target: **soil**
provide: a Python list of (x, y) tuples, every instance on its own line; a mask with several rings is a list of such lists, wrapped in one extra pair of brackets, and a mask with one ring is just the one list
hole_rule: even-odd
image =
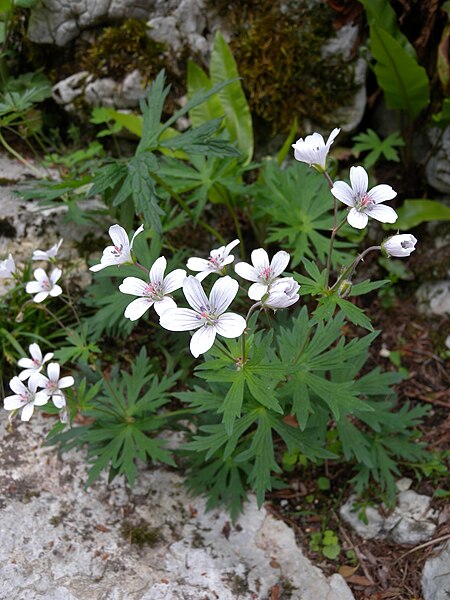
[[(339, 517), (338, 510), (352, 492), (347, 481), (352, 477), (343, 467), (329, 464), (323, 472), (313, 470), (290, 473), (288, 488), (270, 493), (267, 507), (272, 513), (289, 524), (296, 532), (297, 540), (311, 560), (320, 566), (328, 576), (337, 571), (343, 575), (357, 600), (422, 600), (421, 575), (425, 561), (435, 554), (443, 542), (450, 539), (450, 509), (447, 498), (433, 498), (432, 507), (441, 511), (439, 523), (432, 540), (413, 547), (396, 544), (385, 540), (363, 540)], [(431, 450), (448, 452), (450, 445), (450, 430), (449, 353), (443, 341), (448, 333), (448, 318), (419, 314), (414, 294), (405, 293), (402, 297), (396, 296), (390, 308), (383, 307), (379, 299), (374, 298), (369, 310), (375, 329), (382, 331), (375, 342), (371, 368), (380, 363), (385, 370), (396, 368), (386, 356), (386, 349), (399, 352), (401, 367), (408, 370), (406, 378), (396, 386), (399, 407), (407, 400), (413, 405), (424, 402), (430, 405), (430, 410), (420, 427), (422, 438)], [(330, 560), (311, 549), (311, 533), (332, 530), (337, 536), (342, 550), (336, 560)], [(417, 481), (413, 473), (402, 472), (402, 476), (412, 476), (414, 491), (432, 496), (437, 488), (448, 490), (448, 475), (436, 475)], [(320, 476), (331, 480), (330, 490), (318, 490), (317, 480)]]

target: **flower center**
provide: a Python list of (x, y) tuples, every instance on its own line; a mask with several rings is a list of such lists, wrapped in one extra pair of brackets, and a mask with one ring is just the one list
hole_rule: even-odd
[(146, 286), (144, 290), (144, 294), (154, 300), (160, 300), (164, 297), (163, 290), (163, 286), (161, 281), (156, 282), (149, 282)]
[(404, 241), (400, 244), (403, 249), (406, 249), (414, 247), (414, 245), (408, 240), (406, 241)]
[(373, 200), (372, 199), (367, 192), (363, 193), (357, 193), (355, 197), (355, 207), (358, 211), (362, 211), (365, 209), (370, 209), (374, 204)]
[(40, 361), (38, 360), (40, 359), (35, 358), (33, 360), (32, 358), (33, 365), (36, 367), (40, 367), (41, 365)]
[(58, 389), (58, 382), (50, 380), (50, 381), (46, 383), (46, 388), (49, 392), (53, 393), (57, 391)]
[(42, 280), (41, 285), (42, 289), (46, 291), (50, 291), (52, 289), (52, 285), (49, 279), (47, 278), (46, 278)]
[(214, 308), (206, 307), (200, 307), (200, 312), (196, 316), (197, 320), (203, 321), (203, 325), (207, 327), (210, 326), (214, 326), (218, 323), (218, 319), (216, 314)]
[(111, 252), (113, 256), (118, 257), (122, 256), (123, 252), (123, 244), (119, 245), (121, 246), (114, 246), (114, 248)]
[(265, 267), (260, 270), (260, 277), (261, 283), (265, 284), (269, 284), (271, 280), (271, 278), (272, 272), (270, 267)]
[(214, 269), (220, 270), (222, 266), (223, 258), (224, 257), (218, 256), (209, 256), (208, 258), (209, 264), (210, 262), (209, 267), (211, 270), (216, 270)]

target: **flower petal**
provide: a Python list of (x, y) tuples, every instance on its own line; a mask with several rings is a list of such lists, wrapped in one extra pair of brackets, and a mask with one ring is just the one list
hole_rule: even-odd
[(132, 301), (126, 308), (123, 315), (131, 321), (135, 321), (143, 316), (144, 314), (154, 303), (152, 299), (145, 297), (141, 297)]
[(142, 224), (135, 232), (133, 236), (132, 237), (130, 244), (130, 247), (133, 247), (133, 244), (135, 239), (144, 229), (144, 225)]
[(263, 284), (259, 283), (255, 283), (250, 286), (250, 287), (248, 291), (248, 295), (250, 299), (258, 301), (267, 293), (268, 289), (268, 285)]
[(52, 270), (52, 271), (49, 278), (52, 283), (54, 284), (58, 281), (62, 274), (62, 270), (58, 268), (56, 268)]
[(199, 282), (201, 282), (209, 275), (215, 271), (203, 271), (201, 272), (196, 274), (195, 277)]
[(215, 326), (217, 333), (227, 338), (233, 338), (238, 337), (242, 334), (246, 327), (246, 322), (244, 318), (240, 315), (233, 313), (227, 313), (221, 315), (218, 319), (218, 321)]
[(29, 352), (32, 358), (36, 360), (40, 363), (42, 363), (42, 352), (39, 345), (37, 343), (33, 343), (29, 345)]
[(173, 331), (185, 331), (197, 329), (203, 325), (203, 322), (197, 318), (197, 313), (190, 309), (180, 308), (165, 310), (160, 317), (160, 325), (166, 329)]
[(350, 167), (350, 179), (352, 188), (355, 194), (362, 196), (367, 192), (368, 186), (368, 176), (366, 171), (362, 166)]
[(383, 223), (394, 223), (398, 218), (398, 216), (394, 209), (388, 206), (381, 204), (377, 205), (373, 205), (370, 209), (366, 209), (367, 214), (371, 217)]
[(394, 191), (392, 187), (386, 184), (382, 184), (376, 186), (369, 191), (368, 195), (372, 201), (376, 204), (392, 199), (397, 196), (397, 192)]
[(112, 240), (115, 247), (124, 249), (129, 247), (129, 239), (127, 234), (124, 228), (117, 224), (114, 224), (109, 229), (109, 234)]
[(340, 201), (348, 206), (353, 207), (355, 203), (354, 194), (351, 187), (346, 183), (342, 181), (337, 181), (331, 189), (331, 193)]
[(238, 239), (236, 239), (234, 240), (225, 246), (224, 255), (227, 256), (228, 256), (232, 249), (236, 247), (240, 242), (240, 240)]
[(211, 348), (214, 343), (216, 335), (216, 331), (215, 327), (206, 325), (194, 333), (191, 339), (190, 345), (190, 349), (192, 354), (196, 358), (201, 354), (205, 353)]
[(235, 265), (234, 269), (237, 274), (244, 279), (249, 281), (256, 282), (259, 280), (259, 273), (254, 267), (249, 264), (245, 262), (240, 262)]
[(55, 297), (61, 294), (62, 294), (63, 291), (62, 288), (58, 285), (57, 284), (53, 286), (49, 293), (51, 295), (49, 296)]
[(269, 267), (269, 260), (267, 252), (262, 248), (254, 250), (251, 254), (251, 258), (253, 266), (258, 270), (265, 269)]
[(51, 398), (55, 407), (60, 408), (64, 408), (62, 407), (66, 406), (66, 402), (64, 394), (61, 392), (52, 395)]
[(237, 281), (228, 276), (218, 279), (213, 286), (210, 295), (210, 304), (212, 312), (219, 315), (225, 312), (238, 293), (239, 285)]
[(123, 293), (138, 296), (144, 296), (148, 284), (140, 278), (134, 277), (127, 277), (119, 286), (119, 290)]
[(209, 261), (205, 259), (196, 257), (192, 257), (190, 258), (189, 258), (186, 264), (187, 268), (193, 271), (203, 271), (209, 269), (210, 265)]
[(47, 369), (47, 375), (50, 380), (56, 383), (59, 379), (60, 373), (60, 367), (59, 363), (53, 362), (48, 364)]
[(15, 377), (14, 377), (10, 380), (9, 385), (10, 389), (17, 394), (21, 395), (26, 394), (28, 393), (28, 389), (16, 375)]
[(183, 283), (183, 292), (188, 302), (192, 308), (198, 312), (203, 312), (208, 305), (208, 300), (204, 291), (200, 283), (196, 278), (192, 276), (188, 276)]
[(58, 387), (61, 389), (75, 385), (74, 384), (74, 378), (71, 376), (64, 376), (66, 377), (62, 377), (59, 381)]
[(165, 294), (170, 293), (176, 290), (181, 288), (185, 279), (187, 275), (185, 269), (176, 269), (168, 274), (164, 279), (163, 284), (163, 291)]
[(178, 307), (173, 299), (166, 296), (160, 300), (155, 302), (154, 304), (154, 308), (157, 314), (160, 316), (167, 310), (171, 309), (175, 309)]
[(46, 404), (47, 404), (49, 396), (47, 395), (45, 391), (39, 391), (41, 392), (37, 392), (34, 398), (33, 403), (35, 406), (42, 406)]
[(12, 395), (4, 398), (4, 409), (7, 410), (12, 410), (20, 408), (26, 403), (20, 396), (16, 395)]
[(34, 302), (39, 303), (43, 301), (48, 297), (49, 293), (50, 292), (44, 291), (40, 292), (33, 298), (33, 300)]
[(20, 358), (18, 362), (18, 366), (28, 370), (34, 369), (36, 366), (32, 359), (28, 358)]
[(165, 257), (161, 256), (155, 261), (150, 270), (149, 277), (151, 283), (156, 284), (162, 284), (164, 277), (164, 273), (167, 266), (167, 261)]
[(340, 128), (337, 128), (333, 129), (328, 138), (326, 145), (327, 150), (329, 150), (330, 147), (334, 140), (340, 132)]
[(350, 225), (355, 228), (359, 229), (363, 229), (367, 225), (368, 221), (368, 215), (363, 212), (358, 211), (353, 207), (349, 212), (347, 216), (347, 220)]
[(42, 286), (40, 282), (36, 281), (31, 281), (26, 284), (26, 292), (31, 294), (39, 292), (42, 290)]
[(21, 416), (21, 420), (24, 421), (29, 421), (34, 411), (34, 407), (33, 403), (30, 402), (25, 405), (22, 411)]
[(290, 255), (285, 251), (281, 250), (274, 255), (271, 262), (271, 278), (278, 277), (286, 268), (290, 260)]
[(48, 278), (46, 273), (44, 269), (40, 268), (37, 268), (33, 273), (34, 278), (39, 282), (46, 281)]

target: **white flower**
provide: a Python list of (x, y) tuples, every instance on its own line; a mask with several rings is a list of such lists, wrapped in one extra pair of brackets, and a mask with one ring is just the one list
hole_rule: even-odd
[(251, 255), (252, 265), (244, 262), (237, 263), (235, 266), (235, 272), (243, 278), (253, 282), (248, 291), (249, 298), (259, 301), (267, 292), (270, 286), (286, 268), (290, 259), (290, 255), (284, 251), (280, 251), (275, 254), (270, 264), (267, 252), (261, 248), (253, 251)]
[(63, 408), (66, 404), (65, 396), (61, 389), (63, 389), (74, 385), (74, 378), (71, 376), (67, 376), (60, 378), (60, 364), (53, 362), (47, 366), (47, 376), (40, 375), (40, 380), (38, 385), (43, 388), (43, 392), (50, 398), (51, 398), (54, 404), (58, 408)]
[(194, 271), (201, 271), (195, 276), (199, 281), (203, 281), (209, 274), (214, 272), (224, 276), (225, 272), (224, 267), (234, 261), (234, 255), (230, 254), (231, 250), (241, 242), (237, 239), (224, 246), (211, 250), (210, 255), (208, 259), (193, 257), (188, 259), (187, 268)]
[(170, 273), (164, 278), (164, 274), (167, 264), (165, 257), (159, 257), (153, 265), (149, 273), (149, 282), (146, 282), (139, 278), (135, 277), (127, 277), (119, 287), (119, 289), (122, 293), (134, 295), (139, 297), (128, 305), (123, 315), (133, 321), (138, 319), (153, 305), (158, 315), (160, 315), (166, 310), (170, 308), (176, 308), (176, 303), (168, 294), (182, 287), (186, 274), (184, 270), (178, 269)]
[(196, 359), (200, 354), (207, 352), (212, 346), (217, 333), (227, 338), (235, 338), (242, 334), (246, 326), (246, 321), (242, 316), (232, 313), (225, 312), (237, 294), (239, 286), (237, 281), (227, 276), (216, 281), (212, 288), (209, 299), (205, 295), (200, 282), (193, 276), (189, 276), (184, 280), (183, 289), (186, 298), (192, 309), (175, 308), (165, 311), (160, 317), (160, 325), (171, 331), (185, 331), (197, 329), (196, 333), (191, 337), (190, 348), (191, 352)]
[(384, 249), (388, 256), (403, 257), (410, 256), (415, 249), (415, 244), (417, 243), (417, 239), (411, 234), (398, 234), (393, 236), (392, 236), (382, 243), (382, 248)]
[(60, 286), (56, 284), (62, 273), (61, 269), (57, 268), (53, 269), (49, 277), (43, 268), (38, 268), (33, 273), (36, 281), (31, 281), (26, 284), (26, 292), (31, 294), (36, 293), (36, 296), (32, 299), (38, 303), (46, 299), (48, 295), (55, 297), (61, 294), (63, 290)]
[(0, 261), (0, 279), (12, 277), (16, 270), (15, 263), (11, 253), (10, 252), (7, 259)]
[(30, 381), (27, 388), (18, 377), (14, 377), (9, 383), (11, 390), (16, 394), (4, 398), (4, 408), (9, 411), (22, 408), (21, 417), (21, 421), (29, 421), (34, 411), (34, 406), (40, 406), (45, 405), (48, 401), (48, 395), (43, 391), (36, 392), (38, 384), (38, 380)]
[(350, 174), (351, 188), (347, 183), (340, 181), (335, 182), (331, 192), (336, 198), (351, 208), (347, 216), (347, 220), (350, 225), (358, 229), (362, 229), (367, 225), (369, 216), (383, 223), (394, 223), (398, 217), (397, 213), (390, 207), (382, 205), (384, 201), (393, 199), (397, 194), (389, 185), (384, 184), (375, 186), (368, 192), (368, 177), (367, 173), (363, 167), (351, 167)]
[(301, 286), (292, 278), (280, 278), (270, 286), (267, 296), (261, 300), (263, 307), (276, 310), (286, 308), (296, 303), (299, 299), (298, 291)]
[(32, 260), (51, 260), (55, 258), (64, 239), (60, 239), (58, 243), (54, 244), (49, 250), (45, 251), (39, 250), (39, 249), (34, 251), (32, 256)]
[(291, 144), (294, 149), (294, 156), (296, 160), (307, 163), (311, 166), (317, 167), (324, 172), (326, 168), (326, 159), (332, 143), (341, 130), (339, 128), (335, 128), (331, 133), (326, 143), (326, 145), (321, 134), (315, 133), (306, 137), (304, 141), (301, 137), (295, 144)]
[(29, 352), (32, 358), (19, 358), (18, 365), (26, 370), (20, 372), (18, 376), (21, 381), (23, 381), (29, 378), (29, 383), (35, 380), (39, 381), (40, 379), (39, 373), (42, 369), (43, 365), (53, 357), (54, 353), (46, 353), (43, 358), (41, 350), (37, 343), (32, 343), (29, 347)]
[(109, 234), (113, 242), (114, 246), (109, 246), (104, 249), (100, 263), (89, 268), (90, 270), (96, 272), (111, 265), (118, 265), (126, 263), (132, 263), (131, 251), (135, 238), (143, 231), (144, 227), (142, 224), (135, 232), (130, 242), (126, 232), (120, 225), (116, 224), (109, 227)]

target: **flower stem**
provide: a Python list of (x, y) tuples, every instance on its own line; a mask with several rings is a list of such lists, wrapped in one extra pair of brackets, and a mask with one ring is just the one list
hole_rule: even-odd
[(227, 201), (226, 205), (231, 216), (233, 220), (236, 230), (238, 238), (240, 242), (241, 250), (241, 255), (245, 257), (245, 246), (241, 228), (239, 222), (236, 212), (231, 202)]
[(9, 153), (11, 154), (24, 165), (32, 171), (37, 178), (42, 179), (43, 175), (39, 170), (30, 163), (22, 156), (10, 146), (1, 133), (0, 134), (0, 142)]
[[(241, 336), (242, 340), (242, 365), (244, 365), (246, 361), (245, 337), (245, 329)], [(245, 319), (247, 323), (252, 313), (258, 308), (262, 306), (262, 303), (258, 301), (253, 305), (250, 308), (247, 314)]]
[[(327, 271), (326, 282), (326, 287), (328, 287), (329, 280), (331, 269), (331, 261), (333, 249), (334, 241), (337, 232), (343, 227), (346, 222), (347, 218), (345, 217), (342, 222), (338, 225), (334, 225), (330, 238), (330, 244), (326, 267)], [(336, 214), (335, 216), (335, 222), (336, 224)], [(336, 204), (336, 202), (333, 203)]]
[(372, 246), (364, 250), (351, 264), (343, 273), (337, 280), (334, 285), (329, 289), (333, 290), (339, 283), (345, 279), (351, 279), (357, 266), (361, 260), (365, 259), (364, 258), (369, 252), (381, 250), (381, 246), (377, 245), (378, 246)]

